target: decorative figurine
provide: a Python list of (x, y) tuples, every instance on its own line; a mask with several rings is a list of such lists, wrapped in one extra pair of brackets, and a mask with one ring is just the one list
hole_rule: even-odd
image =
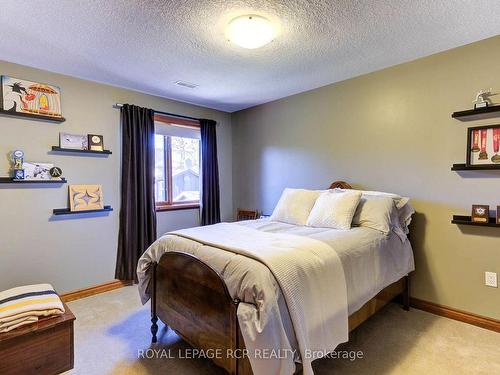
[(49, 172), (49, 173), (52, 178), (52, 179), (56, 179), (60, 180), (62, 175), (62, 169), (58, 167), (52, 167)]
[(476, 95), (476, 97), (475, 101), (473, 101), (474, 105), (474, 109), (485, 108), (492, 104), (491, 101), (490, 97), (494, 95), (497, 95), (497, 93), (493, 94), (492, 92), (492, 88), (488, 88), (490, 89), (483, 89), (479, 91)]
[(13, 162), (14, 175), (14, 179), (24, 179), (23, 161), (24, 153), (22, 150), (16, 150), (12, 152), (11, 157), (11, 158)]

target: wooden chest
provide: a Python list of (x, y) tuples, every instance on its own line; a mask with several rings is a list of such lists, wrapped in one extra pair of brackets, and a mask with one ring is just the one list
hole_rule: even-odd
[(0, 334), (0, 374), (5, 375), (24, 374), (49, 375), (58, 374), (73, 368), (74, 364), (74, 333), (73, 324), (75, 317), (65, 304), (65, 314), (50, 318), (42, 318), (36, 323), (24, 326), (9, 332)]

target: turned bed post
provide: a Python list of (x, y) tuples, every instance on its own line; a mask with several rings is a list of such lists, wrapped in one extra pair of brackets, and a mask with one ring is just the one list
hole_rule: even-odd
[(157, 337), (158, 325), (157, 323), (158, 319), (156, 309), (156, 273), (157, 263), (153, 261), (152, 266), (152, 274), (151, 301), (151, 323), (152, 343), (156, 343), (157, 341)]

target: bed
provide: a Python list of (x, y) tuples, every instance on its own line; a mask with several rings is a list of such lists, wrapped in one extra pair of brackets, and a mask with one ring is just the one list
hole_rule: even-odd
[[(158, 318), (193, 347), (203, 351), (216, 350), (225, 354), (211, 356), (214, 362), (231, 374), (247, 375), (263, 373), (289, 374), (300, 369), (300, 353), (296, 350), (299, 346), (296, 323), (278, 284), (275, 295), (267, 287), (265, 297), (254, 285), (274, 278), (266, 273), (267, 267), (256, 259), (238, 254), (210, 239), (202, 240), (189, 236), (189, 232), (175, 233), (159, 238), (145, 253), (139, 262), (138, 273), (143, 304), (151, 297), (151, 324), (152, 341), (157, 342)], [(395, 233), (383, 234), (372, 229), (359, 227), (346, 231), (299, 226), (262, 219), (236, 223), (231, 226), (219, 227), (221, 237), (224, 231), (239, 230), (243, 233), (264, 233), (270, 236), (288, 236), (319, 241), (334, 249), (342, 267), (346, 286), (346, 330), (351, 331), (399, 295), (404, 309), (409, 309), (409, 274), (414, 268), (413, 255), (410, 242)], [(258, 361), (252, 356), (252, 365), (247, 354), (247, 341), (253, 351), (263, 343), (289, 349), (291, 358)], [(250, 331), (243, 317), (257, 309), (257, 315), (251, 318), (261, 320)], [(350, 185), (341, 181), (333, 183), (330, 188), (351, 189)], [(259, 341), (258, 333), (262, 333), (267, 339)], [(262, 322), (267, 323), (268, 328), (259, 326)], [(262, 307), (272, 305), (272, 311)]]

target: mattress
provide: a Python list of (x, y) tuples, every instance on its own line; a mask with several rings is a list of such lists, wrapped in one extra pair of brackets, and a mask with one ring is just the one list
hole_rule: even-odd
[[(411, 245), (406, 236), (391, 231), (387, 234), (367, 227), (355, 227), (348, 231), (325, 228), (316, 228), (294, 225), (262, 219), (238, 222), (237, 225), (247, 226), (258, 230), (267, 232), (286, 233), (309, 237), (325, 242), (332, 247), (340, 257), (344, 271), (347, 286), (348, 308), (349, 314), (354, 313), (379, 292), (386, 287), (414, 270), (414, 260)], [(180, 251), (192, 254), (208, 264), (218, 272), (224, 278), (232, 297), (242, 300), (249, 296), (241, 295), (241, 285), (237, 279), (243, 267), (252, 268), (255, 273), (264, 272), (263, 265), (254, 260), (237, 255), (228, 251), (211, 247), (203, 247), (200, 243), (184, 238), (170, 234), (166, 234), (155, 242), (143, 255), (139, 261), (138, 268), (139, 290), (143, 304), (149, 299), (148, 286), (150, 278), (147, 271), (151, 262), (158, 262), (162, 254), (166, 251)], [(233, 270), (239, 268), (238, 273)], [(259, 279), (258, 275), (253, 278)]]

